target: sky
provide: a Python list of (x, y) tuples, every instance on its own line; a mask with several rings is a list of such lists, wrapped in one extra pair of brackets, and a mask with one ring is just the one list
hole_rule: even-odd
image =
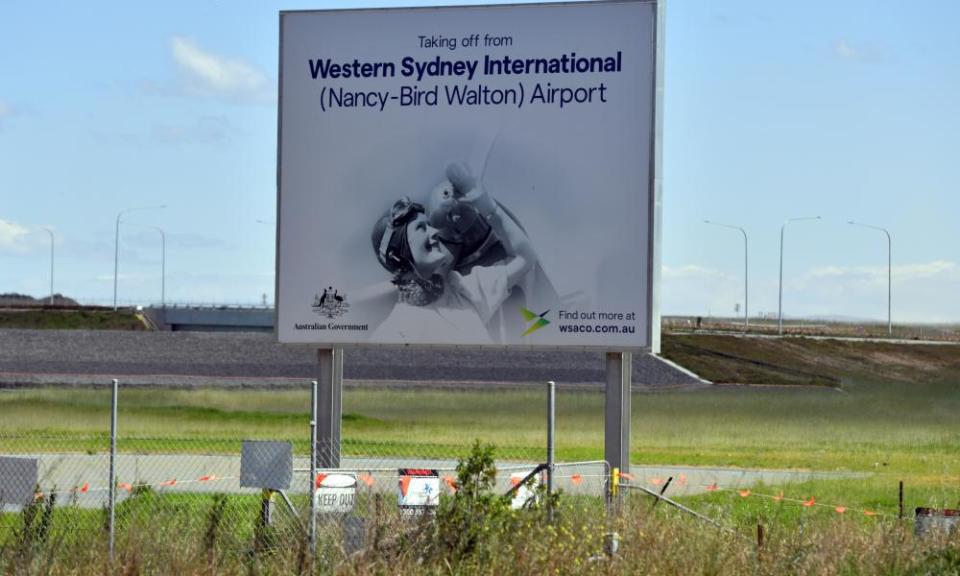
[[(749, 307), (751, 315), (778, 313), (779, 233), (787, 218), (821, 216), (784, 226), (783, 312), (786, 317), (839, 317), (885, 320), (887, 312), (887, 240), (883, 231), (847, 224), (851, 220), (886, 228), (892, 237), (893, 322), (960, 322), (960, 153), (960, 3), (950, 0), (769, 2), (761, 0), (669, 0), (666, 23), (663, 158), (662, 313), (732, 316), (744, 303), (744, 242), (740, 231), (704, 224), (706, 220), (743, 227), (749, 246)], [(171, 1), (160, 3), (92, 2), (4, 0), (0, 15), (0, 291), (45, 296), (50, 291), (50, 229), (55, 239), (54, 291), (91, 303), (109, 304), (113, 299), (115, 222), (125, 209), (120, 230), (118, 298), (121, 303), (147, 304), (161, 299), (161, 238), (156, 226), (166, 234), (166, 302), (249, 304), (273, 302), (278, 32), (279, 9), (423, 5), (419, 2)]]

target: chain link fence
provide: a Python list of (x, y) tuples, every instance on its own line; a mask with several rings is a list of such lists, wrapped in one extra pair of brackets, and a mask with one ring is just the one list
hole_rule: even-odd
[[(127, 413), (122, 385), (118, 394), (115, 450), (111, 453), (109, 390), (90, 390), (85, 405), (76, 406), (78, 432), (52, 432), (42, 429), (16, 430), (0, 427), (0, 485), (5, 487), (29, 477), (28, 494), (17, 497), (0, 491), (0, 548), (22, 545), (25, 539), (38, 538), (80, 548), (94, 542), (126, 551), (165, 542), (238, 554), (280, 550), (301, 555), (312, 539), (319, 555), (346, 555), (391, 531), (410, 511), (435, 506), (444, 495), (453, 495), (457, 489), (457, 462), (470, 454), (473, 437), (458, 443), (378, 442), (345, 436), (338, 446), (316, 444), (316, 466), (312, 468), (310, 406), (286, 416), (286, 434), (263, 424), (246, 409), (244, 421), (214, 407), (192, 406), (209, 420), (228, 420), (233, 433), (210, 434), (196, 424), (196, 418), (180, 418), (175, 410)], [(536, 488), (517, 484), (546, 461), (546, 446), (512, 446), (501, 441), (494, 446), (497, 475), (493, 490), (504, 495), (511, 491), (514, 505), (522, 506), (537, 493)], [(602, 504), (611, 472), (604, 461), (556, 462), (552, 487), (568, 494), (571, 502)], [(419, 502), (409, 494), (417, 490), (433, 493)], [(35, 480), (22, 466), (35, 462)], [(49, 396), (68, 391), (56, 388), (45, 391)], [(546, 483), (546, 473), (538, 473), (533, 478)], [(43, 412), (42, 401), (30, 409)], [(111, 487), (116, 503), (111, 514)]]

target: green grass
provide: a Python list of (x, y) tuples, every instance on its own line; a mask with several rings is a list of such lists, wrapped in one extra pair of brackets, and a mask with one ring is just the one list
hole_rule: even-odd
[(69, 310), (23, 309), (25, 310), (6, 310), (0, 311), (0, 329), (64, 329), (75, 330), (79, 329), (100, 330), (145, 330), (146, 327), (133, 311), (127, 310), (114, 311), (110, 310), (87, 309)]
[[(939, 477), (960, 475), (960, 386), (943, 383), (915, 384), (861, 384), (849, 382), (842, 392), (827, 388), (720, 389), (635, 395), (633, 400), (632, 461), (644, 464), (674, 464), (884, 472)], [(476, 437), (536, 458), (545, 444), (544, 394), (534, 391), (463, 392), (346, 389), (343, 430), (346, 449), (369, 454), (414, 454), (447, 456)], [(223, 439), (272, 438), (296, 440), (298, 448), (307, 450), (309, 398), (307, 391), (122, 390), (119, 420), (122, 450), (152, 446), (157, 450), (189, 451), (207, 443), (214, 449)], [(0, 441), (10, 449), (25, 436), (45, 437), (33, 443), (36, 448), (58, 449), (57, 437), (73, 442), (85, 437), (101, 448), (109, 428), (109, 393), (97, 390), (39, 389), (0, 392), (0, 436), (19, 436)], [(557, 456), (565, 461), (602, 458), (604, 397), (601, 393), (562, 392), (558, 394)]]

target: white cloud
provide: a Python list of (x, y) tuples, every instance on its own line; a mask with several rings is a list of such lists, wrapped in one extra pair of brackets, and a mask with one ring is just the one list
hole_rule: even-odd
[[(827, 266), (812, 269), (806, 276), (810, 279), (814, 280), (830, 278), (845, 278), (871, 282), (887, 282), (888, 271), (886, 266), (867, 266), (849, 267)], [(906, 281), (931, 278), (939, 276), (943, 277), (950, 276), (958, 272), (957, 264), (950, 261), (937, 260), (925, 263), (915, 263), (892, 266), (891, 274), (894, 281)]]
[(696, 265), (691, 264), (675, 267), (663, 265), (661, 269), (661, 275), (663, 279), (684, 279), (699, 278), (728, 279), (732, 278), (731, 276), (716, 270)]
[(181, 74), (182, 92), (192, 95), (212, 96), (247, 102), (268, 102), (274, 100), (274, 87), (265, 75), (254, 67), (241, 59), (218, 55), (204, 50), (193, 39), (176, 36), (169, 41), (173, 57)]
[(0, 220), (0, 251), (21, 252), (26, 250), (25, 239), (30, 232), (29, 229), (13, 222)]
[[(888, 291), (888, 274), (886, 265), (874, 266), (826, 266), (813, 268), (784, 279), (783, 296), (783, 310), (786, 317), (838, 316), (871, 319), (882, 321), (886, 319)], [(894, 322), (954, 322), (960, 320), (960, 270), (960, 262), (939, 259), (926, 262), (895, 263), (892, 270), (892, 309)], [(743, 280), (741, 276), (693, 264), (677, 266), (663, 266), (662, 273), (661, 301), (664, 314), (733, 315), (733, 306), (743, 300)], [(750, 279), (750, 315), (764, 312), (776, 314), (778, 307), (778, 281), (775, 268), (753, 272)]]
[(878, 62), (884, 59), (884, 53), (879, 49), (871, 46), (859, 44), (855, 45), (845, 39), (839, 39), (834, 43), (833, 50), (834, 55), (840, 59), (851, 62), (868, 63)]
[(2, 131), (4, 126), (4, 121), (9, 118), (13, 117), (16, 113), (13, 107), (8, 103), (0, 99), (0, 131)]

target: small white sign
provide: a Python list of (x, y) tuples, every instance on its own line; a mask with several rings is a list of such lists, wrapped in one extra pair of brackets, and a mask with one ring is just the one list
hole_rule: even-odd
[[(528, 501), (536, 499), (536, 492), (529, 484), (521, 485), (517, 488), (511, 501), (511, 508), (515, 509), (519, 509), (526, 505)], [(511, 473), (511, 486), (517, 486), (529, 475), (531, 471), (525, 471), (527, 472)], [(538, 477), (534, 480), (538, 483), (542, 480)]]
[(428, 469), (400, 469), (398, 483), (398, 505), (402, 508), (432, 508), (439, 505), (440, 479), (437, 471)]
[(356, 477), (351, 474), (320, 474), (316, 478), (316, 489), (314, 493), (315, 509), (319, 514), (346, 514), (353, 510), (356, 499)]

